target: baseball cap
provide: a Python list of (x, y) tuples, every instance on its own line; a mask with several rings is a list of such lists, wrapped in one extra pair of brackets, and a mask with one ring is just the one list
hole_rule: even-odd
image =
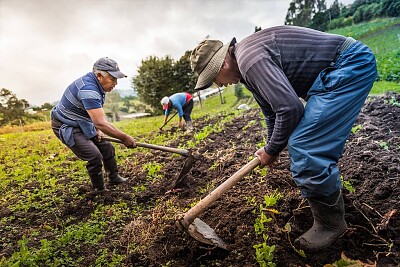
[(161, 105), (163, 106), (163, 110), (164, 110), (168, 109), (168, 105), (170, 100), (169, 101), (169, 97), (165, 96), (166, 97), (163, 97), (161, 101)]
[(121, 72), (118, 65), (115, 60), (111, 59), (107, 57), (104, 57), (99, 59), (94, 63), (93, 68), (104, 71), (108, 72), (110, 75), (116, 78), (123, 78), (127, 77), (126, 75)]
[(236, 42), (236, 38), (233, 38), (232, 41), (224, 45), (221, 41), (217, 40), (205, 40), (200, 43), (192, 52), (190, 57), (191, 67), (194, 72), (198, 74), (198, 79), (194, 90), (200, 90), (205, 89), (211, 86), (219, 72), (221, 68), (229, 48), (232, 44)]

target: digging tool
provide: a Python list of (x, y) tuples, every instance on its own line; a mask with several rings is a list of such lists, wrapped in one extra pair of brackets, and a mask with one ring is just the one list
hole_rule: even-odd
[(226, 192), (240, 181), (243, 177), (249, 173), (261, 163), (260, 159), (257, 157), (251, 161), (244, 166), (219, 186), (210, 193), (203, 199), (184, 214), (178, 214), (176, 217), (176, 225), (180, 230), (184, 230), (190, 235), (197, 240), (203, 243), (216, 246), (227, 250), (226, 244), (218, 237), (213, 229), (197, 217), (201, 214), (215, 202), (220, 196)]
[(183, 179), (189, 172), (190, 171), (193, 164), (194, 158), (191, 154), (190, 152), (187, 158), (184, 163), (180, 173), (179, 174), (172, 185), (170, 190), (169, 190), (164, 194), (175, 193), (180, 191), (182, 190), (176, 187), (181, 183)]
[(167, 120), (159, 129), (162, 130), (162, 129), (166, 124), (167, 126), (167, 124), (172, 118), (178, 114), (178, 112), (177, 112)]
[[(186, 157), (189, 157), (190, 153), (188, 150), (184, 149), (180, 149), (169, 147), (156, 145), (144, 143), (136, 142), (136, 144), (138, 147), (142, 147), (152, 149), (159, 150), (172, 153), (176, 153)], [(105, 140), (118, 143), (124, 143), (120, 140), (115, 138), (109, 137), (102, 137), (103, 140)]]

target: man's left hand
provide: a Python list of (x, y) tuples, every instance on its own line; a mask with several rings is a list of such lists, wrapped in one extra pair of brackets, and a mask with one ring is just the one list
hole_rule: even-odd
[(104, 137), (105, 136), (103, 132), (101, 130), (97, 129), (96, 128), (97, 132), (97, 140), (100, 142), (103, 136)]

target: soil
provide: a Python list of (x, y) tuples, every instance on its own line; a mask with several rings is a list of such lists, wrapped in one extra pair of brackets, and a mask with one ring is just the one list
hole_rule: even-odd
[[(135, 154), (136, 163), (120, 166), (121, 175), (132, 177), (127, 184), (120, 185), (103, 194), (91, 194), (89, 185), (80, 187), (81, 199), (72, 199), (61, 211), (62, 217), (69, 218), (72, 213), (77, 220), (86, 218), (93, 210), (93, 203), (109, 204), (123, 202), (129, 205), (138, 205), (143, 208), (140, 218), (134, 215), (127, 217), (125, 226), (110, 225), (104, 239), (97, 246), (128, 255), (123, 264), (131, 266), (258, 266), (253, 245), (263, 243), (263, 237), (255, 233), (254, 224), (260, 213), (259, 206), (267, 195), (278, 193), (282, 196), (274, 207), (278, 213), (265, 212), (272, 220), (266, 224), (267, 246), (275, 245), (273, 262), (278, 266), (323, 266), (345, 258), (358, 261), (359, 266), (400, 266), (400, 260), (400, 152), (400, 94), (389, 93), (383, 96), (369, 97), (354, 125), (359, 131), (350, 134), (342, 157), (339, 162), (342, 178), (351, 186), (343, 188), (346, 214), (345, 218), (349, 226), (348, 231), (330, 247), (322, 251), (300, 255), (293, 246), (294, 240), (312, 226), (313, 220), (310, 209), (292, 180), (289, 168), (289, 157), (286, 149), (282, 154), (279, 161), (272, 169), (264, 170), (256, 168), (206, 210), (199, 218), (211, 226), (227, 245), (226, 250), (199, 242), (175, 226), (175, 215), (187, 210), (251, 160), (258, 146), (263, 144), (266, 135), (259, 108), (251, 109), (226, 124), (221, 132), (211, 134), (191, 150), (194, 160), (191, 170), (178, 186), (181, 191), (167, 194), (183, 165), (185, 158), (164, 153), (156, 153), (144, 150)], [(150, 161), (162, 163), (161, 178), (149, 183), (141, 166)], [(208, 125), (214, 125), (232, 114), (222, 113), (212, 117), (204, 117), (193, 121), (196, 132)], [(83, 264), (89, 265), (95, 262), (96, 248), (89, 246), (82, 246), (81, 256), (86, 255)], [(182, 145), (193, 138), (193, 134), (186, 133), (168, 145), (175, 147)], [(146, 184), (146, 190), (132, 194), (132, 187)], [(115, 247), (111, 240), (118, 240), (119, 246)], [(168, 129), (172, 133), (179, 130), (173, 127)], [(137, 249), (130, 249), (133, 242)]]

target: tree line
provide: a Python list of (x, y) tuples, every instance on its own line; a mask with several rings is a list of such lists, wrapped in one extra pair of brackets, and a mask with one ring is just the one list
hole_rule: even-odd
[(353, 24), (371, 20), (375, 18), (384, 17), (398, 17), (400, 14), (400, 0), (355, 0), (353, 4), (346, 6), (341, 3), (337, 0), (335, 0), (329, 8), (327, 8), (326, 0), (291, 0), (285, 20), (285, 25), (292, 25), (306, 27), (318, 30), (325, 31), (337, 28), (348, 26)]

